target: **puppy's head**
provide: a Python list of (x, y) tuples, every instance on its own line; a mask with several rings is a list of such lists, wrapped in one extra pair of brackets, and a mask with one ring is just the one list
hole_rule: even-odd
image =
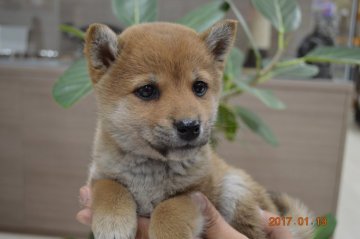
[(105, 25), (97, 24), (91, 25), (86, 34), (85, 52), (88, 62), (90, 75), (93, 82), (98, 104), (101, 127), (112, 135), (120, 146), (122, 150), (136, 154), (163, 159), (177, 159), (194, 153), (208, 142), (212, 125), (215, 121), (220, 94), (222, 77), (226, 56), (233, 43), (236, 30), (236, 21), (225, 20), (216, 24), (204, 32), (199, 34), (191, 29), (180, 25), (167, 23), (156, 23), (142, 24), (131, 27), (118, 36)]

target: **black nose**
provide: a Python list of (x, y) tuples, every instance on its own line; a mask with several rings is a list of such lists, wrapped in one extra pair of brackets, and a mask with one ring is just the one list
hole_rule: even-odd
[(177, 130), (179, 137), (184, 140), (189, 141), (193, 140), (199, 136), (200, 132), (200, 122), (197, 120), (192, 120), (186, 119), (184, 120), (176, 121), (175, 124), (174, 124)]

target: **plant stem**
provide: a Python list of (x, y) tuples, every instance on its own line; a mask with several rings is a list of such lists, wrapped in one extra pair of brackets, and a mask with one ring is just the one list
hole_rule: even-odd
[(138, 0), (133, 0), (134, 2), (134, 20), (135, 24), (139, 24), (140, 22), (140, 13), (139, 4)]
[(234, 89), (226, 93), (221, 96), (221, 101), (223, 101), (224, 103), (228, 103), (227, 102), (231, 97), (236, 95), (242, 92), (240, 89)]
[(60, 24), (60, 29), (63, 33), (64, 32), (68, 33), (83, 40), (85, 39), (85, 32), (84, 32), (79, 29), (78, 29), (75, 27), (68, 25), (64, 24)]
[(285, 34), (282, 30), (280, 33), (279, 31), (278, 42), (278, 47), (280, 50), (284, 50), (285, 46)]
[(276, 65), (279, 67), (286, 67), (296, 65), (302, 63), (304, 63), (305, 60), (303, 56), (302, 58), (299, 58), (286, 61), (280, 62)]
[(256, 85), (257, 83), (261, 83), (262, 79), (265, 79), (266, 77), (277, 64), (280, 60), (283, 54), (285, 47), (285, 35), (283, 31), (279, 31), (281, 32), (278, 32), (278, 47), (276, 52), (274, 56), (271, 60), (269, 64), (263, 69), (261, 70), (259, 75), (253, 79), (254, 80), (249, 83), (252, 85)]
[[(220, 99), (226, 103), (231, 97), (241, 93), (246, 92), (243, 89), (239, 88), (234, 88), (232, 89), (227, 91), (222, 94), (220, 98), (222, 98)], [(242, 80), (245, 82), (243, 83), (249, 84), (255, 76), (247, 77), (243, 76), (246, 78)], [(235, 83), (234, 82), (233, 79), (231, 82)]]
[(260, 72), (261, 68), (262, 60), (260, 53), (256, 45), (253, 37), (246, 22), (244, 18), (233, 2), (232, 0), (226, 0), (226, 1), (230, 6), (230, 7), (239, 21), (244, 31), (244, 32), (248, 39), (252, 49), (254, 52), (256, 60), (256, 66), (257, 72)]

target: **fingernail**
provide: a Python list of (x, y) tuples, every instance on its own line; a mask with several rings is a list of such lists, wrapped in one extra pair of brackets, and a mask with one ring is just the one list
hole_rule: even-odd
[(200, 192), (196, 192), (191, 194), (191, 198), (195, 204), (197, 204), (200, 208), (201, 211), (204, 211), (206, 207), (206, 203), (207, 204), (206, 200), (203, 195), (204, 194), (198, 193)]

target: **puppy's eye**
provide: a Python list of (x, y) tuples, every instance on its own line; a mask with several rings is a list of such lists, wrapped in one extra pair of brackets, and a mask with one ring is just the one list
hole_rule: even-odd
[(208, 87), (207, 83), (206, 83), (202, 81), (195, 81), (192, 88), (194, 93), (195, 93), (196, 96), (203, 97), (201, 96), (205, 95), (206, 91), (207, 91)]
[(143, 86), (139, 88), (135, 91), (135, 95), (144, 100), (150, 100), (157, 99), (159, 96), (159, 92), (158, 88), (154, 85), (150, 84)]

